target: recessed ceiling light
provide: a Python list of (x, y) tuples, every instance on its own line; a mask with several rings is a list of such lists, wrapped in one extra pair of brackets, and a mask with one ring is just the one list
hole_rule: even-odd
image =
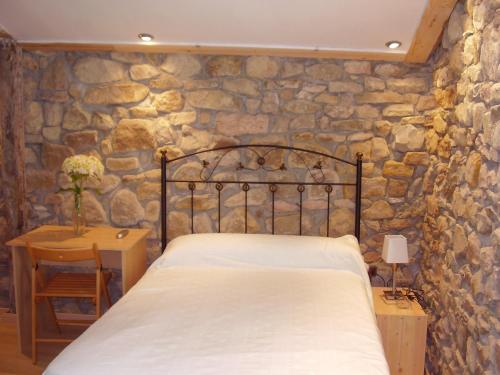
[(389, 41), (385, 44), (388, 48), (392, 49), (396, 49), (398, 48), (403, 44), (399, 41)]
[(154, 36), (150, 34), (146, 33), (141, 33), (139, 34), (138, 35), (139, 39), (140, 39), (145, 42), (149, 42), (153, 40), (154, 38)]

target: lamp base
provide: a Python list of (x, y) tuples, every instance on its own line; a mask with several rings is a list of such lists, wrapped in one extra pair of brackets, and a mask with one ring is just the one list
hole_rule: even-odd
[(384, 290), (384, 294), (383, 298), (389, 301), (400, 300), (404, 299), (405, 297), (400, 290), (395, 290), (394, 292), (391, 290)]

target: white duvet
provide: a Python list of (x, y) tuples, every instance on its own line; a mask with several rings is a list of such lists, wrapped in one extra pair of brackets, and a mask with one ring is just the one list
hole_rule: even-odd
[[(197, 237), (198, 248), (193, 249), (192, 236), (173, 242), (164, 256), (157, 261), (135, 287), (53, 361), (46, 371), (46, 375), (177, 374), (350, 374), (389, 375), (388, 368), (377, 328), (365, 276), (354, 269), (317, 268), (309, 264), (306, 268), (296, 266), (291, 258), (281, 262), (277, 257), (263, 265), (251, 257), (242, 257), (237, 261), (232, 257), (227, 258), (229, 248), (238, 248), (242, 255), (246, 245), (239, 241), (249, 241), (248, 237), (224, 237), (234, 243), (226, 249), (222, 246), (210, 247), (211, 241), (220, 241), (220, 237)], [(306, 243), (289, 236), (274, 236), (289, 246), (292, 255), (295, 247), (308, 249)], [(319, 241), (310, 252), (313, 263), (323, 257), (328, 246), (324, 247), (315, 255)], [(206, 258), (202, 261), (193, 254), (202, 251)], [(268, 237), (263, 237), (263, 248), (268, 248)], [(356, 259), (351, 265), (358, 263), (362, 256), (352, 255)], [(336, 243), (340, 248), (353, 240)], [(258, 253), (259, 243), (252, 246)], [(260, 239), (250, 236), (251, 242)], [(294, 255), (300, 257), (300, 248)], [(335, 263), (342, 263), (341, 256)]]

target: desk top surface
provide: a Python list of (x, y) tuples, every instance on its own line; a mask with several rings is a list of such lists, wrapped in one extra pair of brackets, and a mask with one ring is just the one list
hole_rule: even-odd
[[(91, 247), (93, 243), (97, 243), (99, 249), (104, 250), (125, 251), (131, 248), (138, 242), (146, 237), (150, 233), (150, 229), (142, 229), (103, 227), (88, 227), (82, 236), (75, 235), (72, 227), (66, 226), (44, 225), (9, 241), (5, 245), (15, 247), (24, 247), (27, 241), (31, 241), (35, 245), (52, 248), (78, 248)], [(129, 229), (129, 234), (121, 239), (116, 239), (116, 234), (124, 229)]]

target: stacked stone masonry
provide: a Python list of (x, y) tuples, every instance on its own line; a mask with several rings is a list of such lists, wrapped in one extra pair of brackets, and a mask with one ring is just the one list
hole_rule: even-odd
[(433, 121), (425, 131), (425, 146), (428, 168), (423, 178), (423, 191), (425, 199), (425, 215), (422, 227), (421, 257), (421, 270), (417, 282), (424, 290), (431, 313), (428, 340), (428, 364), (433, 374), (498, 374), (500, 370), (499, 304), (500, 203), (500, 73), (500, 1), (481, 0), (458, 2), (443, 36), (442, 46), (433, 57), (433, 92), (438, 105), (433, 114)]
[(23, 207), (24, 195), (23, 182), (24, 162), (23, 155), (24, 143), (22, 139), (22, 97), (21, 92), (14, 89), (21, 79), (22, 71), (17, 52), (19, 51), (10, 41), (0, 38), (0, 166), (0, 307), (12, 306), (12, 285), (10, 276), (11, 264), (11, 258), (5, 243), (14, 236), (22, 231), (24, 223), (24, 212)]
[[(410, 260), (399, 278), (424, 290), (430, 316), (427, 363), (430, 374), (497, 374), (500, 351), (498, 332), (499, 218), (499, 163), (500, 135), (499, 0), (473, 0), (459, 2), (445, 30), (442, 43), (428, 65), (380, 62), (283, 58), (124, 53), (26, 52), (23, 59), (24, 77), (27, 199), (30, 207), (29, 226), (70, 223), (72, 197), (57, 190), (68, 185), (68, 180), (60, 171), (61, 162), (70, 154), (85, 153), (98, 156), (106, 167), (103, 181), (88, 181), (93, 189), (85, 193), (86, 216), (91, 225), (151, 227), (150, 260), (159, 255), (160, 176), (159, 151), (166, 150), (169, 158), (216, 146), (250, 143), (280, 144), (314, 149), (352, 160), (358, 151), (364, 154), (361, 249), (366, 262), (379, 266), (379, 271), (387, 280), (390, 271), (380, 258), (384, 234), (399, 233), (408, 237)], [(169, 187), (169, 238), (190, 232), (190, 199), (184, 183)], [(326, 233), (326, 196), (320, 188), (307, 188), (304, 197), (303, 233), (313, 235)], [(352, 233), (354, 222), (353, 189), (347, 188), (332, 192), (331, 236)], [(281, 189), (276, 196), (276, 233), (298, 234), (298, 196), (295, 189)], [(194, 198), (196, 232), (216, 231), (217, 203), (214, 188), (197, 185)], [(268, 190), (252, 185), (249, 194), (249, 232), (270, 233), (270, 199)], [(222, 232), (243, 231), (243, 194), (238, 186), (224, 188)], [(276, 152), (268, 162), (276, 167), (285, 162), (288, 169), (279, 178), (292, 178), (295, 173), (305, 176), (300, 158)], [(324, 161), (327, 178), (334, 181), (354, 178), (354, 169)], [(194, 159), (175, 166), (175, 177), (198, 178), (200, 165)], [(249, 155), (235, 155), (222, 167), (219, 177), (235, 176), (236, 161)]]
[[(399, 231), (409, 238), (413, 265), (406, 272), (406, 279), (411, 280), (417, 269), (418, 245), (423, 214), (422, 181), (429, 161), (425, 151), (425, 131), (436, 103), (430, 93), (432, 73), (428, 66), (354, 61), (249, 57), (105, 53), (97, 54), (67, 52), (63, 53), (26, 53), (24, 57), (26, 114), (26, 163), (32, 226), (48, 223), (69, 223), (72, 201), (68, 193), (58, 193), (58, 188), (68, 187), (68, 180), (59, 170), (64, 157), (77, 153), (89, 153), (101, 159), (107, 170), (102, 182), (91, 181), (91, 186), (100, 189), (100, 195), (88, 190), (84, 199), (88, 222), (95, 225), (136, 226), (152, 228), (151, 259), (158, 254), (159, 205), (159, 150), (166, 149), (170, 157), (217, 146), (248, 143), (282, 144), (318, 150), (353, 161), (357, 152), (364, 153), (362, 249), (368, 262), (378, 263), (384, 234)], [(333, 236), (353, 232), (354, 219), (353, 188), (334, 190), (330, 221)], [(326, 194), (317, 187), (305, 191), (303, 230), (305, 234), (324, 234), (326, 230)], [(186, 186), (176, 186), (170, 195), (169, 237), (173, 238), (190, 231), (188, 191)], [(282, 188), (277, 194), (276, 233), (298, 234), (297, 193)], [(196, 188), (195, 232), (210, 232), (216, 229), (216, 196), (213, 190), (205, 186)], [(249, 193), (250, 232), (270, 232), (270, 201), (267, 190), (253, 186)], [(224, 189), (222, 231), (243, 231), (243, 196), (238, 186)], [(325, 162), (327, 177), (332, 181), (354, 182), (354, 168)], [(290, 169), (279, 178), (293, 177), (293, 171), (303, 167), (300, 160), (284, 153), (276, 153), (270, 163), (285, 163)], [(176, 176), (198, 177), (197, 163), (192, 160), (175, 167)], [(235, 174), (234, 160), (222, 172)]]

